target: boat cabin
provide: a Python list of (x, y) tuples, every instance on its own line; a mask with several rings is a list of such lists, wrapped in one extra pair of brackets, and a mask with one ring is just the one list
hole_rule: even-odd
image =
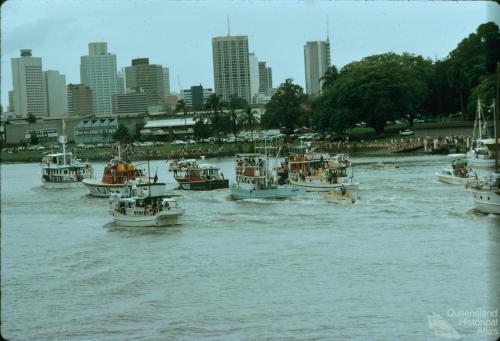
[(114, 159), (104, 167), (102, 182), (106, 184), (122, 184), (129, 180), (132, 180), (136, 178), (145, 176), (143, 170), (137, 168), (130, 163), (119, 160)]

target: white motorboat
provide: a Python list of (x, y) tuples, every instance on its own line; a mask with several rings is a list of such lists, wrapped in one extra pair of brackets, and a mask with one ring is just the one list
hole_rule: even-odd
[(468, 165), (468, 160), (463, 158), (453, 160), (450, 167), (444, 168), (440, 172), (435, 174), (437, 176), (438, 180), (444, 183), (451, 184), (464, 185), (469, 182), (477, 180), (477, 175)]
[(493, 173), (491, 177), (486, 178), (482, 181), (478, 181), (467, 184), (466, 186), (473, 197), (474, 206), (478, 211), (489, 214), (491, 213), (496, 214), (500, 214), (500, 173)]
[(62, 152), (45, 154), (42, 159), (42, 172), (41, 179), (44, 187), (50, 189), (65, 189), (81, 187), (83, 179), (89, 179), (93, 177), (93, 166), (88, 162), (83, 162), (75, 157), (72, 153), (66, 153), (66, 147), (65, 124), (63, 119), (63, 135), (59, 136), (59, 141), (62, 145)]
[(351, 162), (346, 154), (339, 154), (333, 157), (328, 154), (319, 153), (312, 150), (304, 153), (287, 157), (279, 170), (280, 180), (281, 183), (288, 182), (296, 187), (303, 188), (310, 192), (327, 192), (334, 191), (343, 186), (351, 188), (356, 188), (360, 183), (354, 181), (353, 172), (351, 166)]
[(44, 155), (42, 159), (42, 174), (41, 179), (44, 187), (51, 189), (65, 189), (81, 187), (83, 180), (91, 178), (93, 175), (93, 168), (91, 164), (87, 162), (82, 162), (71, 153), (64, 153), (52, 153)]
[(146, 187), (137, 187), (137, 183), (134, 179), (126, 183), (124, 194), (114, 192), (110, 194), (110, 212), (116, 225), (132, 227), (154, 227), (174, 225), (178, 222), (178, 218), (185, 213), (185, 209), (181, 207), (177, 199), (180, 196), (167, 194), (157, 195), (152, 195), (150, 190)]
[(268, 199), (288, 198), (293, 196), (302, 195), (306, 193), (305, 189), (301, 188), (295, 188), (289, 185), (279, 185), (267, 168), (267, 164), (268, 160), (267, 155), (257, 154), (236, 154), (236, 183), (231, 186), (231, 193), (234, 199), (249, 199), (253, 198)]

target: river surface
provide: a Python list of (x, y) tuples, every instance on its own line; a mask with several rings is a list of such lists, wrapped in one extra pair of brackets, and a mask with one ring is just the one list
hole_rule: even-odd
[[(108, 200), (86, 196), (86, 188), (71, 190), (48, 190), (41, 188), (39, 164), (2, 164), (1, 169), (1, 327), (2, 335), (11, 340), (183, 340), (206, 339), (221, 340), (314, 339), (417, 340), (442, 339), (437, 335), (456, 332), (467, 339), (492, 340), (495, 331), (480, 330), (459, 320), (456, 312), (498, 309), (498, 288), (500, 229), (500, 217), (475, 213), (471, 197), (463, 187), (438, 183), (434, 175), (450, 161), (444, 157), (399, 157), (400, 168), (374, 169), (369, 165), (383, 158), (354, 158), (354, 176), (362, 184), (355, 195), (361, 198), (353, 205), (328, 204), (319, 193), (286, 200), (233, 201), (227, 189), (208, 192), (183, 192), (186, 213), (177, 226), (162, 228), (121, 228), (113, 225), (107, 211)], [(159, 179), (174, 189), (175, 182), (164, 161), (151, 161), (151, 174), (157, 169)], [(220, 165), (226, 178), (235, 179), (232, 158), (208, 160)], [(441, 332), (429, 319), (430, 314), (441, 319)], [(96, 163), (95, 172), (99, 178), (105, 163)]]

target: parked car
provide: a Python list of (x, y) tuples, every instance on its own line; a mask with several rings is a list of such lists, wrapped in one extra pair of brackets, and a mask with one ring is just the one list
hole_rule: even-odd
[(176, 140), (170, 143), (173, 145), (183, 145), (187, 144), (187, 142), (180, 140)]

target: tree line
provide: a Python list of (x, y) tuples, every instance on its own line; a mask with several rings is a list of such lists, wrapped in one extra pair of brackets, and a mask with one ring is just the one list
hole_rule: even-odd
[(282, 83), (267, 105), (261, 123), (264, 128), (283, 128), (289, 131), (305, 126), (322, 132), (329, 131), (342, 135), (358, 122), (363, 121), (376, 130), (377, 135), (383, 135), (386, 122), (404, 118), (411, 124), (417, 115), (436, 117), (452, 114), (460, 114), (471, 119), (474, 115), (478, 97), (484, 104), (491, 104), (495, 96), (495, 75), (496, 65), (500, 60), (500, 35), (499, 28), (493, 21), (479, 26), (475, 32), (464, 38), (446, 58), (434, 61), (410, 53), (397, 54), (392, 52), (369, 56), (346, 65), (339, 70), (332, 65), (321, 79), (322, 87), (321, 95), (314, 97), (307, 96), (301, 87), (289, 79)]

